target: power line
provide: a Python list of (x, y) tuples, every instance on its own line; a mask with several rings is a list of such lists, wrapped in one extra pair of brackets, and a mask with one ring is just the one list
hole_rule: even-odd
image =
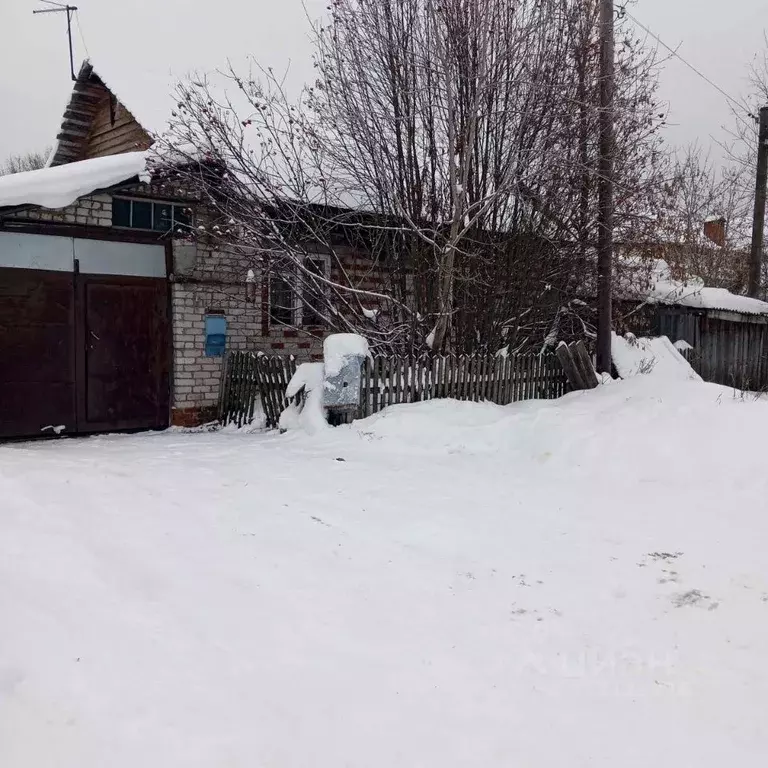
[(79, 12), (76, 11), (74, 16), (80, 39), (82, 43), (88, 59), (90, 59), (90, 53), (82, 31), (81, 26), (79, 20)]
[(754, 121), (757, 122), (758, 118), (746, 108), (739, 101), (732, 97), (722, 88), (705, 75), (702, 71), (682, 57), (677, 50), (673, 48), (666, 43), (656, 34), (641, 22), (632, 14), (628, 11), (626, 6), (621, 6), (621, 12), (627, 16), (637, 25), (653, 38), (697, 75), (727, 99), (737, 110), (741, 111)]

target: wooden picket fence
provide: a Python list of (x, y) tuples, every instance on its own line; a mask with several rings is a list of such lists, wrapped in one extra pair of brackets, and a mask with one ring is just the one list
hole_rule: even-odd
[(553, 399), (565, 393), (566, 379), (558, 360), (552, 356), (527, 355), (512, 355), (505, 358), (492, 355), (475, 355), (416, 357), (376, 357), (368, 361), (363, 371), (360, 416), (365, 417), (391, 405), (443, 398), (480, 402), (488, 401), (503, 405), (520, 400), (535, 399)]
[[(529, 399), (553, 399), (564, 395), (569, 386), (561, 365), (554, 355), (510, 355), (506, 357), (476, 354), (453, 356), (374, 356), (365, 362), (362, 374), (360, 406), (355, 417), (365, 417), (392, 405), (444, 398), (481, 402), (488, 401), (502, 405)], [(284, 396), (287, 385), (296, 368), (294, 358), (273, 357), (251, 352), (229, 352), (225, 359), (221, 390), (219, 419), (222, 423), (242, 426), (252, 422), (260, 397), (267, 427), (277, 427), (281, 411), (289, 404)]]
[(277, 427), (280, 415), (288, 404), (285, 393), (288, 383), (296, 369), (296, 363), (293, 357), (266, 356), (262, 353), (231, 351), (226, 354), (223, 366), (219, 405), (219, 420), (223, 425), (235, 424), (239, 427), (252, 423), (260, 399), (268, 428)]

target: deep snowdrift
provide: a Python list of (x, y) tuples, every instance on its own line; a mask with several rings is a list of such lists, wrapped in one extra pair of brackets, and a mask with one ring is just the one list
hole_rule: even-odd
[(693, 347), (684, 341), (678, 341), (674, 344), (665, 336), (650, 338), (638, 338), (631, 334), (620, 336), (613, 332), (611, 349), (613, 363), (620, 378), (624, 379), (639, 375), (651, 375), (655, 378), (662, 378), (681, 380), (696, 380), (701, 381), (701, 377), (696, 373), (681, 353), (684, 349)]
[(699, 382), (640, 377), (555, 401), (502, 407), (442, 401), (395, 408), (353, 425), (316, 434), (170, 433), (0, 447), (0, 765), (12, 767), (367, 766), (622, 766), (763, 766), (768, 746), (763, 706), (768, 694), (768, 484), (763, 447), (768, 429), (768, 404)]

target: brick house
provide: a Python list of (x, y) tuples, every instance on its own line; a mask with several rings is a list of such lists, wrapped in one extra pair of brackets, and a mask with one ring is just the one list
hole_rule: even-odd
[[(311, 309), (299, 305), (287, 315), (269, 307), (269, 288), (238, 252), (187, 235), (202, 212), (185, 190), (152, 183), (146, 175), (146, 151), (152, 144), (151, 132), (163, 126), (143, 125), (87, 60), (80, 69), (47, 168), (0, 179), (0, 356), (0, 437), (30, 436), (50, 432), (76, 433), (198, 424), (215, 417), (224, 349), (249, 349), (292, 354), (301, 360), (316, 357), (321, 353), (322, 328), (310, 326)], [(317, 269), (330, 270), (330, 260), (318, 253)], [(353, 268), (357, 255), (349, 253)]]

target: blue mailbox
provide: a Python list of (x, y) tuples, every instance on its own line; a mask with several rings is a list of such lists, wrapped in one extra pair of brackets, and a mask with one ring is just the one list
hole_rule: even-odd
[(226, 345), (227, 319), (222, 315), (207, 315), (205, 319), (205, 356), (211, 357), (224, 356)]

